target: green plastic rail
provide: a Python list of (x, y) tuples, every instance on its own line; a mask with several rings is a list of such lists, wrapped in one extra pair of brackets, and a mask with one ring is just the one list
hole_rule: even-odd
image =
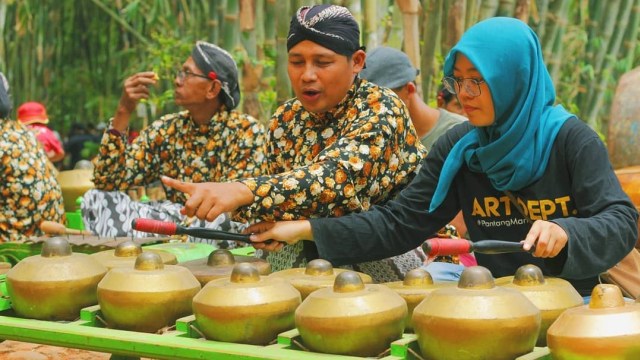
[[(363, 359), (358, 357), (343, 356), (315, 353), (302, 350), (302, 342), (296, 329), (279, 334), (276, 344), (265, 346), (260, 346), (219, 342), (200, 338), (193, 315), (177, 320), (175, 329), (162, 334), (151, 334), (103, 328), (99, 319), (100, 315), (99, 305), (82, 309), (80, 321), (66, 323), (24, 319), (11, 316), (0, 316), (0, 338), (42, 344), (82, 349), (114, 354), (112, 359), (139, 359), (139, 357), (148, 357), (156, 359), (268, 359), (294, 360)], [(416, 336), (412, 334), (405, 334), (403, 338), (392, 343), (387, 353), (378, 358), (386, 360), (416, 360), (420, 359)], [(519, 358), (519, 360), (534, 360), (551, 359), (547, 348), (536, 348), (534, 352)]]
[[(89, 350), (114, 354), (120, 359), (147, 357), (158, 359), (286, 359), (294, 360), (361, 359), (357, 357), (331, 355), (308, 352), (300, 349), (298, 345), (300, 341), (298, 333), (294, 330), (280, 334), (275, 345), (260, 346), (219, 342), (200, 339), (193, 315), (177, 320), (175, 329), (162, 334), (151, 334), (103, 328), (99, 319), (100, 314), (99, 305), (82, 309), (80, 321), (65, 323), (25, 319), (9, 316), (0, 316), (0, 338), (35, 343)], [(398, 359), (418, 359), (410, 355), (416, 349), (411, 348), (416, 346), (415, 335), (408, 334), (391, 345), (390, 354), (380, 358), (385, 360)]]

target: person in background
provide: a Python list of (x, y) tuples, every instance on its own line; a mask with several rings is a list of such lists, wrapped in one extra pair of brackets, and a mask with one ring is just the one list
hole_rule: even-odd
[(438, 108), (444, 109), (452, 113), (461, 115), (466, 117), (466, 114), (460, 103), (455, 95), (449, 91), (442, 84), (438, 87), (437, 98), (437, 104)]
[[(179, 204), (186, 200), (185, 194), (166, 188), (166, 201), (145, 203), (132, 200), (124, 191), (149, 185), (159, 180), (161, 175), (170, 176), (180, 180), (197, 182), (234, 180), (261, 175), (266, 172), (264, 127), (254, 118), (235, 110), (240, 100), (237, 66), (230, 54), (214, 44), (198, 41), (176, 76), (174, 82), (174, 100), (184, 111), (163, 116), (141, 131), (131, 144), (128, 143), (129, 120), (140, 100), (149, 98), (149, 87), (155, 85), (158, 79), (154, 72), (142, 72), (125, 79), (122, 95), (115, 113), (103, 135), (98, 154), (94, 161), (94, 189), (85, 194), (82, 208), (84, 220), (89, 229), (103, 236), (128, 236), (132, 234), (131, 220), (138, 217), (177, 222), (188, 221), (179, 211)], [(191, 222), (191, 225), (218, 228), (229, 224), (228, 218), (222, 216), (207, 223)], [(137, 232), (136, 236), (146, 236)]]
[(67, 167), (69, 169), (74, 169), (75, 165), (81, 160), (84, 159), (83, 152), (87, 143), (99, 144), (101, 137), (95, 134), (84, 124), (79, 122), (76, 122), (71, 125), (67, 142), (65, 144), (65, 151), (69, 156), (69, 163)]
[[(417, 91), (416, 79), (419, 74), (419, 69), (415, 68), (408, 57), (404, 52), (390, 47), (381, 46), (374, 49), (367, 54), (366, 68), (360, 74), (362, 78), (381, 86), (392, 89), (407, 106), (411, 120), (423, 145), (429, 150), (438, 137), (454, 126), (468, 120), (457, 114), (452, 113), (442, 108), (435, 109), (426, 104)], [(457, 280), (459, 274), (464, 266), (471, 266), (477, 264), (472, 254), (463, 254), (457, 257), (442, 257), (427, 260), (428, 264), (426, 268), (437, 281)], [(467, 232), (462, 213), (458, 213), (439, 233), (443, 236), (464, 237)]]
[[(542, 57), (541, 45), (535, 33), (526, 23), (513, 18), (495, 17), (484, 20), (469, 28), (446, 57), (443, 82), (449, 90), (456, 93), (469, 118), (469, 122), (452, 128), (436, 142), (413, 182), (401, 192), (398, 198), (365, 212), (333, 219), (319, 219), (257, 224), (246, 230), (261, 233), (252, 235), (252, 241), (277, 240), (296, 245), (301, 240), (314, 240), (321, 257), (339, 265), (379, 259), (415, 248), (429, 235), (437, 231), (458, 211), (462, 210), (472, 241), (494, 239), (522, 243), (523, 252), (503, 254), (475, 254), (478, 264), (487, 267), (495, 277), (513, 275), (518, 267), (529, 263), (540, 267), (545, 275), (566, 279), (584, 296), (588, 296), (599, 281), (599, 274), (614, 266), (631, 251), (636, 243), (638, 212), (621, 187), (612, 168), (606, 148), (596, 132), (560, 105), (555, 105), (555, 89)], [(283, 243), (273, 242), (268, 244), (253, 244), (257, 248), (280, 250)]]
[(412, 64), (408, 56), (404, 52), (390, 47), (381, 46), (374, 49), (367, 54), (366, 66), (361, 73), (361, 77), (380, 86), (392, 89), (407, 106), (412, 122), (423, 145), (429, 150), (438, 137), (445, 133), (450, 128), (468, 119), (464, 117), (450, 112), (442, 108), (435, 109), (426, 104), (418, 92), (415, 80), (420, 72)]
[(18, 120), (30, 130), (34, 133), (37, 139), (44, 149), (48, 158), (52, 163), (56, 163), (64, 159), (65, 153), (62, 143), (59, 136), (47, 126), (49, 120), (45, 106), (38, 102), (25, 102), (18, 108), (17, 113)]
[(0, 242), (23, 241), (35, 236), (41, 236), (40, 223), (45, 220), (64, 223), (65, 219), (64, 208), (61, 189), (56, 179), (57, 171), (49, 160), (33, 133), (19, 122), (9, 118), (13, 106), (9, 94), (9, 86), (4, 74), (0, 73), (0, 172), (2, 176), (0, 183)]
[[(366, 55), (359, 43), (359, 26), (347, 8), (334, 5), (302, 6), (292, 18), (287, 42), (288, 54), (288, 74), (296, 97), (287, 101), (276, 110), (269, 124), (268, 173), (261, 176), (224, 183), (187, 183), (164, 177), (163, 184), (190, 195), (183, 208), (187, 215), (210, 220), (225, 212), (236, 211), (237, 217), (246, 221), (337, 217), (354, 212), (364, 212), (392, 198), (412, 179), (424, 153), (403, 103), (393, 92), (357, 77), (365, 63)], [(412, 249), (405, 254), (390, 259), (353, 265), (354, 269), (369, 274), (377, 281), (401, 280), (406, 272), (422, 265), (425, 257)], [(313, 243), (307, 242), (285, 247), (282, 252), (257, 254), (269, 260), (274, 271), (303, 266), (319, 256)]]

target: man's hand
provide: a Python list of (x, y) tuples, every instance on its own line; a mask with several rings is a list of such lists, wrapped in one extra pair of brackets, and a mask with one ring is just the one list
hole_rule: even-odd
[(148, 71), (138, 73), (126, 79), (124, 83), (123, 90), (113, 122), (112, 127), (117, 130), (123, 132), (128, 128), (130, 115), (134, 112), (137, 104), (142, 99), (149, 99), (149, 86), (154, 85), (157, 83), (158, 78), (155, 72)]
[(222, 213), (235, 211), (238, 207), (251, 204), (253, 201), (253, 194), (248, 187), (239, 182), (221, 183), (190, 183), (179, 181), (162, 175), (161, 180), (164, 185), (187, 194), (188, 198), (181, 213), (189, 217), (194, 216), (202, 220), (213, 221)]
[(561, 250), (565, 247), (568, 241), (568, 236), (564, 230), (558, 225), (552, 222), (540, 220), (536, 220), (532, 226), (524, 241), (522, 241), (524, 250), (530, 250), (533, 245), (536, 247), (533, 256), (544, 258), (549, 258), (557, 256)]
[[(313, 240), (312, 232), (310, 222), (306, 220), (297, 220), (295, 221), (263, 222), (251, 225), (243, 232), (252, 234), (250, 238), (255, 248), (270, 251), (279, 251), (283, 248), (285, 243), (291, 245), (303, 240)], [(268, 244), (262, 243), (268, 239), (277, 240)]]

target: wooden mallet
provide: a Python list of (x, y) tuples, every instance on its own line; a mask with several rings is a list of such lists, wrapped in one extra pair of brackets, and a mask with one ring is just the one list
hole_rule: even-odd
[(40, 225), (40, 229), (45, 233), (51, 235), (93, 235), (93, 233), (89, 231), (83, 230), (73, 229), (67, 228), (62, 224), (51, 221), (43, 221)]

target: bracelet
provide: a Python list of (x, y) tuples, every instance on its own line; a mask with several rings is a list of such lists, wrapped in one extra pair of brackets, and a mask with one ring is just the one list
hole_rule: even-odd
[(107, 130), (108, 133), (116, 136), (124, 136), (120, 133), (121, 132), (113, 128)]
[(124, 134), (118, 130), (114, 128), (113, 127), (112, 123), (114, 119), (115, 118), (111, 117), (108, 122), (109, 123), (107, 133), (117, 136), (121, 137), (125, 137), (126, 134), (128, 134), (128, 128), (126, 129)]

